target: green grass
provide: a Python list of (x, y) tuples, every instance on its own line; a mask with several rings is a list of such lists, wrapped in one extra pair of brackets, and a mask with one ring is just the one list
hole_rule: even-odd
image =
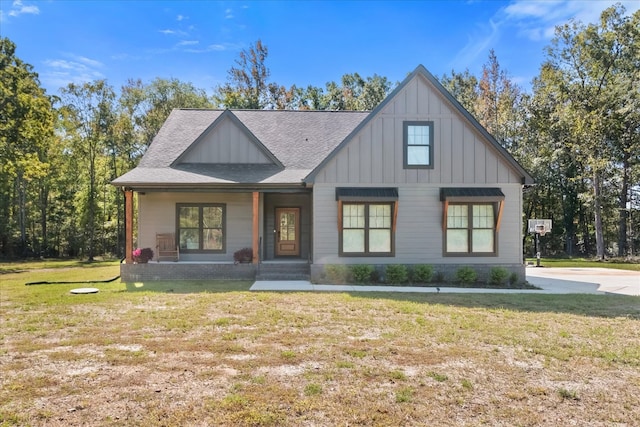
[(4, 263), (0, 281), (0, 425), (220, 425), (224, 426), (347, 425), (450, 425), (464, 419), (470, 425), (547, 425), (551, 419), (555, 425), (632, 425), (640, 416), (637, 398), (640, 393), (640, 297), (608, 295), (462, 294), (248, 292), (250, 282), (159, 282), (98, 284), (99, 294), (71, 295), (68, 291), (83, 284), (23, 285), (31, 281), (79, 281), (110, 279), (118, 274), (118, 263), (75, 266), (63, 263), (64, 267), (22, 268), (13, 270)]
[[(603, 261), (581, 258), (541, 258), (540, 262), (541, 266), (550, 267), (577, 268), (606, 268), (627, 270), (634, 271), (640, 271), (640, 262), (636, 261), (634, 262), (615, 259), (608, 259)], [(537, 262), (536, 258), (528, 258), (527, 262), (535, 264)]]

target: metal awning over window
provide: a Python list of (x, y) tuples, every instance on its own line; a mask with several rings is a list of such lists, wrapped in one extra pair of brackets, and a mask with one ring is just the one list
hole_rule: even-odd
[(453, 202), (458, 201), (499, 201), (504, 200), (505, 196), (500, 188), (454, 187), (456, 188), (440, 188), (440, 200)]
[(365, 188), (361, 187), (338, 187), (336, 190), (336, 200), (347, 202), (383, 201), (394, 201), (398, 200), (398, 189), (393, 187), (374, 187), (376, 188), (368, 187)]

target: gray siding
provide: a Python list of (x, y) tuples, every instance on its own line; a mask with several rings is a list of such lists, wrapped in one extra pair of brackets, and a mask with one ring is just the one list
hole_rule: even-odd
[(505, 196), (505, 204), (498, 239), (498, 257), (443, 257), (443, 233), (442, 229), (443, 205), (439, 198), (440, 185), (416, 184), (399, 186), (398, 213), (394, 257), (339, 257), (338, 212), (338, 204), (335, 198), (335, 186), (352, 186), (351, 183), (340, 183), (336, 185), (328, 184), (314, 185), (314, 204), (313, 221), (315, 228), (313, 244), (313, 264), (414, 264), (418, 263), (435, 264), (522, 264), (521, 184), (505, 184), (500, 186)]
[(273, 163), (248, 135), (229, 118), (225, 118), (212, 130), (201, 138), (194, 146), (190, 148), (181, 160), (182, 163), (237, 164), (268, 164)]
[(170, 232), (175, 234), (176, 220), (176, 203), (226, 203), (226, 254), (181, 254), (180, 259), (184, 261), (233, 261), (233, 253), (240, 248), (252, 246), (252, 193), (186, 193), (148, 192), (143, 195), (138, 195), (139, 210), (138, 217), (138, 241), (135, 247), (149, 247), (155, 250), (155, 237), (156, 233)]
[[(315, 178), (315, 183), (388, 184), (481, 184), (520, 183), (522, 178), (491, 144), (487, 142), (427, 80), (418, 75), (415, 79), (407, 84), (359, 133), (328, 162)], [(434, 169), (403, 169), (403, 122), (412, 120), (429, 120), (434, 122)]]

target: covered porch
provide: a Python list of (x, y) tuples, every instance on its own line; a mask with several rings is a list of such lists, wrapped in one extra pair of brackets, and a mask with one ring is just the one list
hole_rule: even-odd
[[(312, 229), (311, 222), (312, 198), (310, 189), (265, 189), (247, 192), (213, 190), (204, 192), (195, 192), (125, 188), (126, 240), (125, 262), (121, 266), (121, 277), (126, 281), (163, 280), (252, 280), (264, 276), (270, 279), (287, 278), (308, 278), (312, 254)], [(181, 209), (184, 204), (205, 205), (213, 200), (224, 214), (219, 232), (220, 247), (210, 251), (202, 242), (197, 250), (185, 241), (185, 231), (181, 226)], [(156, 252), (155, 240), (158, 233), (174, 235), (179, 255), (173, 261), (155, 257), (146, 264), (134, 263), (133, 252), (136, 247), (149, 247)], [(234, 258), (234, 253), (243, 248), (251, 248), (252, 256), (250, 263), (238, 263)], [(137, 242), (134, 236), (135, 218), (137, 213)], [(134, 200), (137, 195), (137, 210)]]

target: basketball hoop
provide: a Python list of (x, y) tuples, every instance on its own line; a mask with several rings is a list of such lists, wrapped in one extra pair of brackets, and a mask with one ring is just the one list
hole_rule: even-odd
[(540, 268), (540, 262), (541, 254), (540, 250), (539, 237), (542, 236), (544, 237), (546, 233), (552, 231), (552, 220), (548, 219), (528, 219), (528, 228), (529, 232), (535, 234), (535, 248), (537, 261), (536, 266)]

